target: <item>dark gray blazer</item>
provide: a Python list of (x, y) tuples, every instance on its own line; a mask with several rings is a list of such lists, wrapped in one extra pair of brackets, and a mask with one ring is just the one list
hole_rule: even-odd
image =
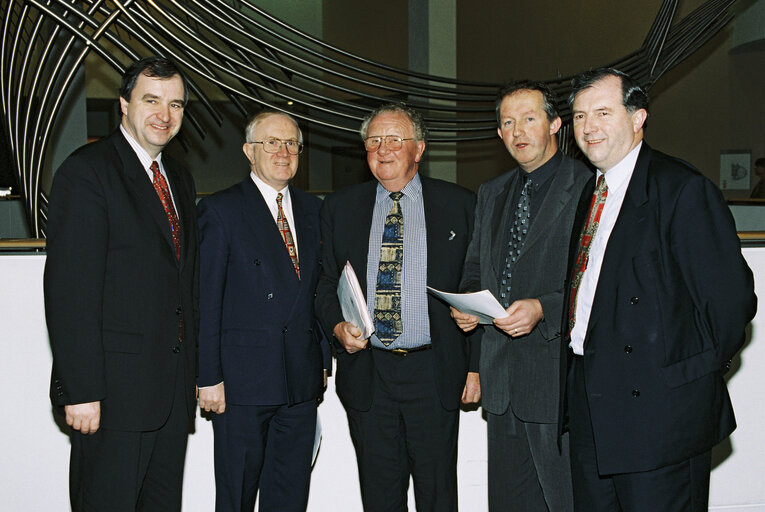
[[(513, 339), (494, 326), (488, 325), (479, 328), (479, 332), (474, 338), (480, 338), (480, 369), (483, 408), (494, 414), (503, 414), (511, 401), (514, 413), (523, 421), (554, 424), (557, 420), (559, 393), (558, 379), (560, 363), (559, 342), (564, 286), (569, 244), (576, 206), (584, 185), (592, 175), (585, 165), (564, 155), (540, 209), (532, 224), (515, 266), (510, 301), (527, 298), (540, 299), (545, 317), (529, 335)], [(512, 202), (514, 190), (521, 185), (518, 172), (513, 170), (483, 184), (479, 189), (473, 236), (467, 253), (460, 290), (468, 292), (487, 289), (499, 298), (502, 272), (507, 251), (505, 233), (510, 230), (514, 206)]]

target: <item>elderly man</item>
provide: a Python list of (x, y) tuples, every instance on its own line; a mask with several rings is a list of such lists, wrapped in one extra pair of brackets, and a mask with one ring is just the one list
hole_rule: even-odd
[[(364, 510), (406, 511), (408, 480), (412, 474), (418, 511), (457, 511), (456, 462), (460, 397), (465, 403), (479, 400), (478, 367), (465, 337), (449, 318), (449, 307), (426, 294), (426, 284), (446, 291), (457, 291), (473, 223), (474, 195), (453, 184), (420, 176), (418, 167), (425, 149), (425, 130), (420, 114), (406, 106), (386, 104), (367, 115), (360, 127), (369, 166), (376, 180), (344, 189), (329, 196), (322, 207), (323, 270), (316, 305), (325, 331), (334, 333), (337, 350), (337, 392), (346, 409), (358, 464)], [(368, 339), (359, 339), (361, 330), (343, 319), (337, 296), (338, 277), (347, 260), (354, 266), (375, 324), (375, 333)]]
[[(592, 174), (583, 164), (564, 155), (558, 150), (556, 135), (561, 125), (554, 96), (547, 86), (538, 82), (518, 81), (501, 88), (497, 101), (498, 134), (518, 167), (482, 185), (479, 191), (474, 232), (465, 263), (460, 289), (467, 292), (490, 289), (506, 309), (507, 317), (495, 319), (494, 326), (484, 328), (481, 339), (480, 371), (483, 405), (488, 419), (489, 506), (491, 511), (571, 511), (573, 507), (568, 452), (568, 435), (558, 445), (557, 428), (559, 405), (558, 377), (560, 370), (559, 343), (568, 248), (575, 211), (582, 189)], [(468, 333), (477, 326), (478, 318), (453, 309), (452, 314), (459, 326)]]
[(688, 163), (653, 150), (643, 140), (645, 122), (648, 115), (648, 97), (635, 81), (618, 70), (605, 68), (583, 73), (573, 79), (570, 99), (576, 142), (597, 170), (595, 191), (584, 193), (580, 203), (581, 233), (574, 242), (567, 318), (571, 336), (563, 338), (572, 362), (568, 378), (568, 408), (575, 507), (576, 511), (707, 511), (711, 448), (730, 434), (736, 425), (724, 378), (731, 359), (744, 343), (744, 329), (756, 310), (752, 274), (742, 256), (732, 217), (719, 190)]
[(306, 511), (318, 401), (326, 384), (326, 371), (330, 362), (328, 344), (315, 323), (313, 300), (320, 272), (319, 199), (288, 184), (297, 172), (303, 137), (296, 121), (290, 115), (267, 110), (252, 117), (245, 130), (244, 153), (250, 164), (250, 173), (244, 181), (202, 200), (199, 205), (200, 251), (200, 285), (199, 396), (201, 409), (212, 411), (215, 443), (216, 511), (252, 511), (260, 488), (259, 511)]
[(44, 281), (46, 314), (54, 361), (51, 395), (54, 405), (64, 405), (67, 423), (73, 428), (70, 474), (71, 502), (74, 511), (180, 511), (187, 433), (195, 412), (196, 332), (196, 300), (197, 237), (194, 183), (189, 173), (162, 151), (181, 127), (187, 96), (186, 82), (176, 64), (156, 56), (135, 62), (125, 72), (120, 90), (121, 128), (101, 141), (80, 148), (65, 161), (55, 174), (49, 209), (47, 256)]

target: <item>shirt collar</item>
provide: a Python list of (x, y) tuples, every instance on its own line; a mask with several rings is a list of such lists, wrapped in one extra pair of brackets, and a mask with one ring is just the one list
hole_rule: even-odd
[(518, 169), (520, 177), (528, 176), (533, 180), (532, 185), (534, 190), (537, 190), (555, 174), (562, 160), (562, 153), (558, 149), (553, 156), (545, 163), (530, 173), (525, 172), (519, 167)]
[(162, 162), (162, 154), (161, 152), (157, 155), (156, 159), (152, 159), (148, 153), (128, 132), (120, 122), (120, 130), (127, 141), (136, 154), (143, 168), (148, 172), (153, 161), (157, 160), (160, 169), (163, 169)]
[[(415, 173), (414, 177), (409, 181), (401, 191), (405, 197), (416, 200), (422, 196), (422, 185), (419, 173)], [(385, 189), (378, 181), (376, 197), (376, 202), (381, 202), (390, 196), (391, 192)]]
[(253, 172), (251, 170), (250, 176), (252, 180), (256, 185), (267, 204), (271, 205), (272, 203), (276, 203), (277, 194), (281, 193), (284, 199), (288, 201), (289, 195), (289, 186), (286, 186), (282, 189), (278, 191), (266, 183)]
[(636, 147), (632, 150), (618, 163), (604, 173), (599, 170), (596, 171), (596, 179), (605, 174), (605, 179), (609, 192), (613, 194), (617, 193), (627, 186), (634, 170), (640, 149), (642, 146), (642, 139)]

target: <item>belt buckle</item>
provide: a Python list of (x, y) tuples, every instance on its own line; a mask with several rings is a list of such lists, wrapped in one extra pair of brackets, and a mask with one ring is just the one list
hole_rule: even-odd
[(400, 348), (396, 348), (389, 351), (391, 352), (400, 355), (406, 355), (410, 352), (408, 350)]

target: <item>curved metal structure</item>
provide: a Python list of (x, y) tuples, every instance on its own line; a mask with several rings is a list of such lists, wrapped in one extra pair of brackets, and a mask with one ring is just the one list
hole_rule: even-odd
[[(8, 136), (17, 179), (34, 235), (44, 236), (45, 197), (40, 192), (40, 177), (53, 126), (66, 92), (87, 55), (93, 52), (120, 75), (130, 62), (148, 54), (160, 54), (178, 61), (187, 72), (193, 95), (218, 123), (220, 119), (207, 94), (216, 88), (245, 114), (251, 104), (283, 110), (292, 102), (289, 113), (309, 123), (355, 133), (364, 114), (383, 101), (402, 100), (424, 112), (432, 142), (454, 142), (495, 138), (494, 100), (498, 84), (473, 82), (412, 72), (372, 61), (328, 44), (285, 23), (258, 8), (254, 0), (227, 1), (223, 0), (8, 0), (1, 14), (2, 38), (0, 42), (0, 96), (3, 130)], [(702, 46), (733, 17), (729, 9), (735, 0), (709, 0), (680, 21), (674, 22), (678, 0), (665, 0), (641, 47), (610, 65), (626, 71), (648, 89), (664, 73)], [(571, 76), (546, 81), (561, 98), (567, 96)], [(193, 112), (187, 112), (185, 121), (204, 136), (205, 127)], [(564, 151), (571, 147), (568, 126), (560, 138)], [(561, 105), (565, 123), (570, 117), (567, 106)]]

